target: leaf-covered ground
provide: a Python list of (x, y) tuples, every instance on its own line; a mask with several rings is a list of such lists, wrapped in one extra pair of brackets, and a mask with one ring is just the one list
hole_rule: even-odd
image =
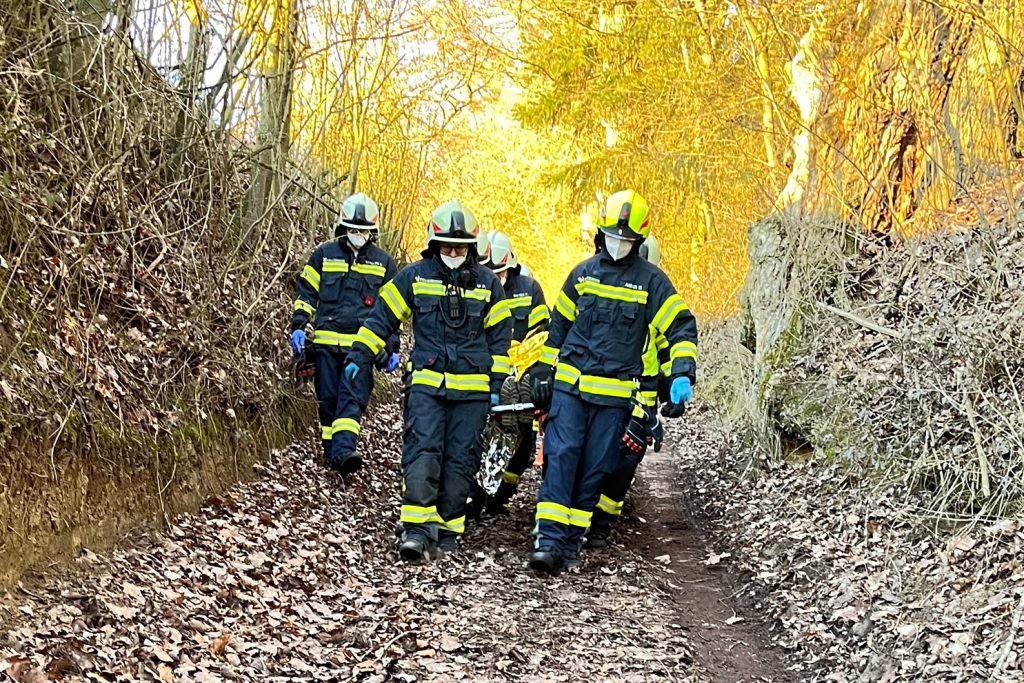
[(314, 463), (315, 443), (303, 443), (276, 454), (252, 483), (242, 485), (193, 514), (177, 517), (165, 532), (129, 537), (107, 555), (85, 554), (70, 567), (55, 564), (11, 590), (0, 603), (0, 679), (32, 683), (49, 680), (269, 681), (502, 680), (557, 681), (784, 681), (782, 662), (761, 640), (762, 626), (754, 616), (733, 610), (716, 555), (709, 555), (682, 515), (673, 469), (667, 456), (651, 457), (633, 498), (631, 520), (618, 532), (618, 547), (587, 558), (582, 571), (554, 579), (535, 577), (524, 565), (529, 546), (532, 490), (521, 492), (512, 515), (473, 526), (461, 556), (414, 568), (396, 563), (393, 538), (397, 497), (398, 409), (390, 404), (379, 408), (364, 430), (370, 466), (346, 485)]

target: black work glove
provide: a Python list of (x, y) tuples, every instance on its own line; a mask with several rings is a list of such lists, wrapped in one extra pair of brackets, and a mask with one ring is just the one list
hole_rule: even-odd
[(677, 404), (673, 403), (665, 403), (661, 409), (661, 416), (668, 418), (677, 418), (683, 416), (685, 413), (685, 404), (681, 403)]
[(652, 440), (647, 427), (640, 418), (633, 416), (627, 425), (622, 440), (630, 450), (636, 453), (643, 453)]
[(551, 366), (542, 363), (536, 365), (531, 372), (532, 378), (532, 396), (535, 409), (540, 410), (547, 410), (550, 406), (552, 398), (553, 388), (553, 375)]

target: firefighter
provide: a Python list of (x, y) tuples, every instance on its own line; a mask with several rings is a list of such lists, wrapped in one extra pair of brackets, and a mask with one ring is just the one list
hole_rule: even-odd
[[(360, 420), (369, 399), (373, 383), (372, 373), (364, 373), (355, 383), (345, 380), (343, 370), (356, 333), (370, 313), (382, 286), (395, 276), (397, 268), (391, 256), (375, 244), (379, 212), (377, 204), (365, 194), (359, 193), (346, 198), (341, 206), (335, 228), (335, 238), (319, 245), (313, 252), (297, 282), (297, 292), (291, 326), (291, 347), (296, 354), (302, 353), (307, 341), (305, 327), (312, 319), (314, 328), (312, 341), (316, 360), (314, 386), (318, 401), (324, 461), (328, 466), (344, 475), (357, 471), (362, 466), (362, 458), (357, 449)], [(391, 372), (399, 365), (398, 336), (390, 336), (376, 361), (379, 367)]]
[(368, 365), (404, 321), (411, 319), (414, 338), (406, 408), (402, 459), (403, 493), (399, 555), (406, 561), (421, 561), (439, 550), (449, 554), (457, 551), (459, 539), (465, 528), (467, 502), (480, 462), (482, 432), (491, 406), (497, 403), (500, 386), (509, 369), (508, 351), (511, 337), (511, 314), (498, 277), (477, 262), (479, 228), (471, 212), (455, 200), (436, 208), (428, 225), (428, 242), (421, 259), (403, 269), (381, 292), (380, 300), (359, 332), (344, 374), (352, 380), (369, 373)]
[[(619, 460), (613, 471), (605, 477), (601, 485), (600, 496), (588, 530), (584, 547), (593, 548), (606, 548), (613, 522), (621, 515), (626, 495), (634, 479), (636, 471), (646, 452), (648, 446), (653, 445), (655, 452), (659, 451), (664, 437), (664, 431), (657, 414), (658, 390), (664, 364), (666, 370), (671, 370), (667, 339), (652, 327), (649, 331), (643, 355), (643, 373), (634, 395), (631, 418), (619, 446)], [(639, 250), (639, 256), (657, 267), (660, 262), (661, 254), (655, 236), (649, 235)]]
[[(511, 246), (509, 238), (502, 232), (496, 231), (490, 235), (490, 258), (488, 265), (501, 281), (512, 315), (513, 323), (512, 336), (513, 342), (522, 342), (530, 335), (546, 330), (550, 316), (541, 287), (534, 279), (524, 274)], [(514, 452), (502, 474), (502, 479), (497, 490), (487, 501), (487, 514), (503, 514), (507, 512), (506, 505), (517, 490), (521, 476), (532, 462), (536, 446), (536, 432), (534, 420), (531, 415), (516, 421), (516, 436)], [(528, 383), (528, 368), (520, 368), (521, 376), (507, 380)]]
[(552, 574), (579, 564), (578, 553), (582, 537), (590, 523), (604, 477), (616, 466), (619, 445), (628, 425), (633, 392), (643, 371), (643, 352), (649, 327), (666, 337), (669, 347), (670, 406), (675, 413), (691, 396), (695, 379), (697, 330), (696, 321), (665, 274), (638, 254), (651, 229), (647, 201), (632, 189), (613, 193), (604, 204), (597, 224), (602, 234), (601, 252), (576, 266), (566, 280), (553, 308), (548, 340), (541, 361), (533, 370), (533, 402), (542, 408), (550, 404), (543, 448), (549, 465), (537, 499), (535, 548), (529, 559), (532, 569)]

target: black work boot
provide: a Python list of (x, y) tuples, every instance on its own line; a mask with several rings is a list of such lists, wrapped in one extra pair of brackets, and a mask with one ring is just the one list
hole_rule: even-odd
[(551, 546), (542, 546), (534, 551), (530, 556), (530, 568), (538, 572), (546, 573), (552, 576), (557, 576), (563, 570), (563, 564), (561, 556), (557, 549)]
[(590, 527), (586, 533), (586, 537), (583, 547), (590, 549), (600, 549), (609, 546), (608, 538), (611, 530), (612, 520), (609, 516), (602, 514), (599, 511), (594, 514)]
[(444, 531), (440, 531), (438, 534), (437, 548), (445, 555), (451, 556), (457, 554), (459, 547), (459, 540), (458, 535), (452, 532)]
[(426, 539), (417, 534), (406, 536), (401, 542), (399, 546), (399, 555), (404, 561), (412, 563), (419, 563), (425, 561), (428, 556), (428, 544)]
[(364, 462), (360, 454), (354, 451), (349, 451), (342, 454), (332, 460), (331, 467), (343, 476), (351, 474), (359, 470)]

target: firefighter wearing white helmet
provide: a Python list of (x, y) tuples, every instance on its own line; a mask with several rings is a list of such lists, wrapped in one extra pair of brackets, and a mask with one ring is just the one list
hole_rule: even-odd
[(404, 322), (411, 319), (414, 342), (410, 356), (411, 370), (405, 416), (404, 442), (402, 455), (403, 495), (400, 516), (402, 528), (398, 554), (406, 561), (421, 561), (437, 550), (454, 554), (466, 523), (466, 507), (480, 463), (479, 442), (491, 405), (497, 403), (499, 388), (509, 369), (508, 351), (511, 337), (511, 313), (498, 278), (478, 262), (486, 243), (479, 239), (481, 231), (471, 212), (456, 200), (436, 208), (427, 225), (428, 240), (420, 259), (401, 270), (383, 289), (374, 310), (359, 331), (345, 374), (351, 379), (368, 373), (368, 364)]
[[(373, 244), (379, 218), (378, 205), (363, 192), (347, 197), (341, 205), (334, 228), (335, 237), (315, 248), (297, 281), (297, 297), (294, 303), (291, 325), (291, 347), (296, 356), (305, 357), (310, 351), (306, 346), (306, 325), (313, 322), (312, 349), (315, 353), (314, 385), (318, 400), (324, 462), (344, 475), (356, 471), (363, 462), (356, 448), (360, 422), (372, 389), (372, 377), (370, 372), (355, 383), (346, 382), (343, 371), (355, 334), (370, 313), (381, 286), (392, 279), (397, 271), (396, 263), (387, 252)], [(379, 366), (392, 372), (399, 363), (397, 335), (392, 335), (376, 359)]]
[[(529, 336), (546, 330), (550, 316), (541, 287), (534, 279), (524, 274), (507, 235), (499, 231), (490, 233), (490, 260), (488, 264), (501, 280), (506, 298), (512, 314), (513, 323), (512, 336), (513, 342), (522, 342)], [(536, 445), (536, 433), (533, 419), (517, 422), (516, 444), (513, 454), (506, 466), (499, 487), (487, 501), (486, 509), (489, 514), (502, 514), (507, 512), (506, 505), (517, 490), (521, 476), (532, 461)], [(520, 377), (508, 379), (505, 383), (518, 381), (520, 387), (529, 388), (529, 368), (519, 368)], [(521, 390), (514, 392), (521, 397)]]

